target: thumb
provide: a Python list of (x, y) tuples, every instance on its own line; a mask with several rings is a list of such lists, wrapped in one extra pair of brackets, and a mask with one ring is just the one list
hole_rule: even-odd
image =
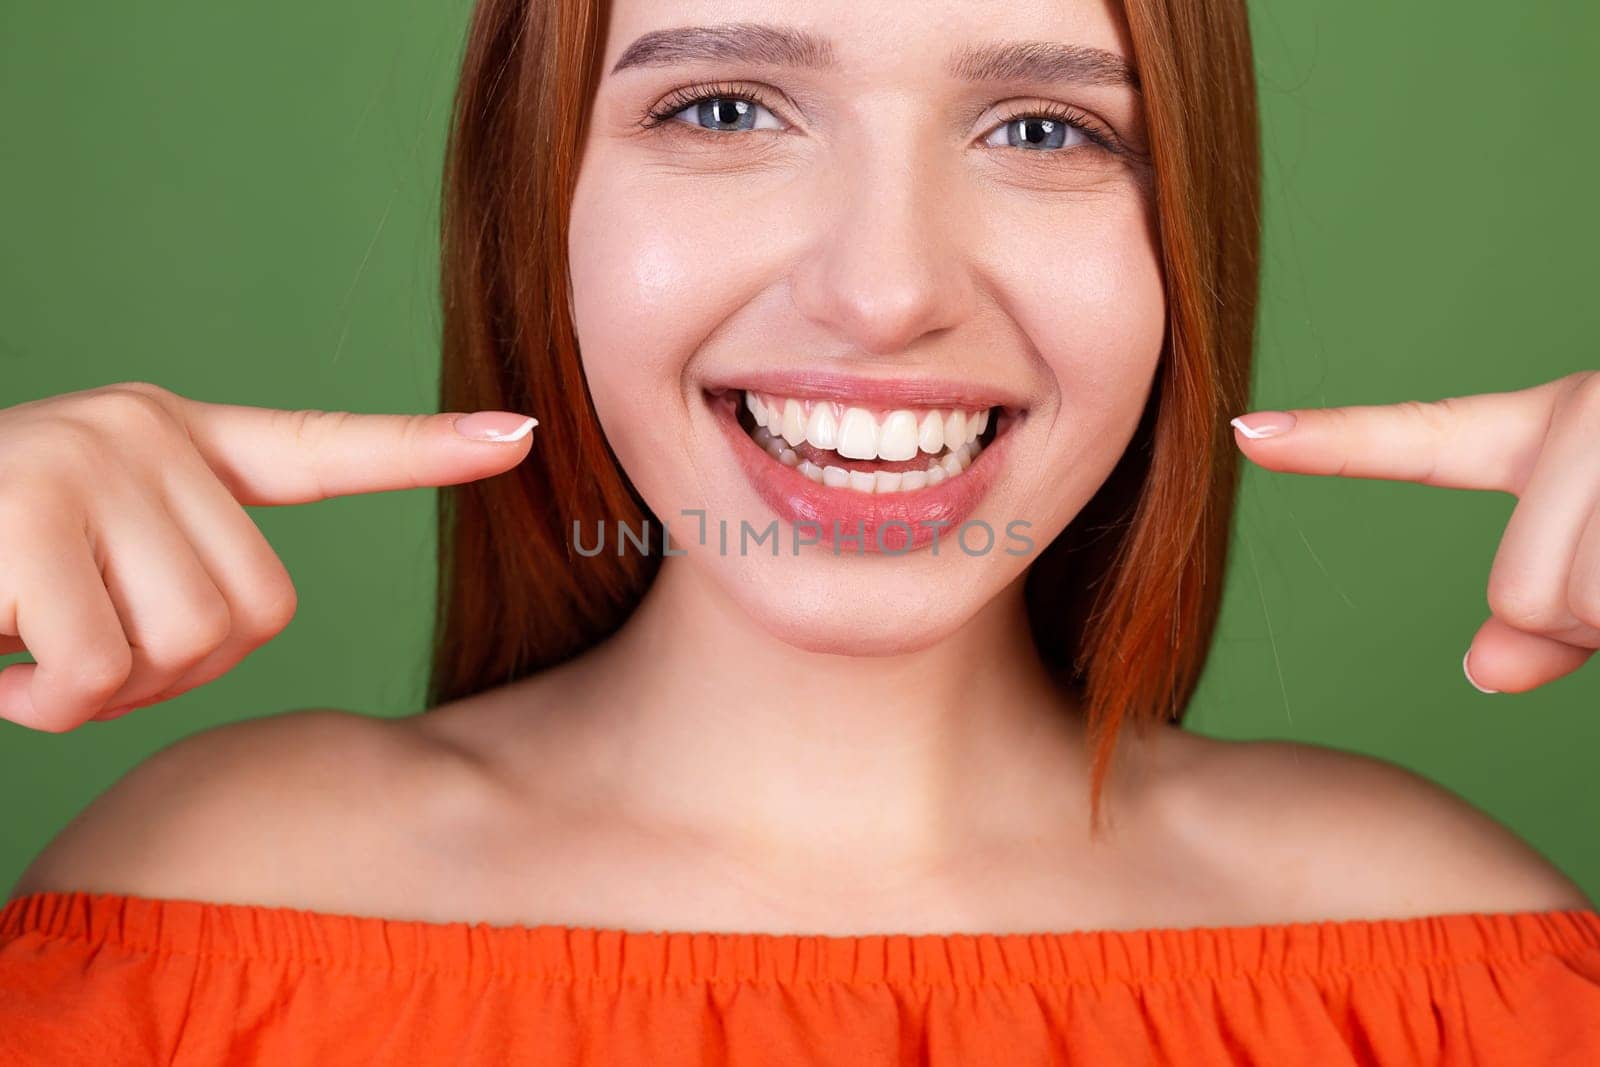
[(1525, 692), (1572, 673), (1584, 665), (1596, 650), (1567, 644), (1553, 638), (1520, 630), (1491, 615), (1478, 629), (1463, 660), (1463, 671), (1474, 686), (1492, 692)]
[(531, 450), (530, 430), (538, 423), (533, 417), (500, 411), (400, 415), (281, 409), (206, 402), (183, 398), (182, 411), (191, 438), (209, 466), (239, 502), (246, 505), (283, 505), (313, 502), (344, 495), (464, 483), (500, 473), (518, 464)]

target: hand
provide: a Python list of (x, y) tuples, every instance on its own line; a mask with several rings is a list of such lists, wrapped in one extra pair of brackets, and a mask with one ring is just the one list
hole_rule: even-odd
[(458, 424), (466, 431), (499, 431), (502, 436), (475, 440), (456, 432), (458, 413), (399, 415), (283, 410), (195, 401), (148, 383), (130, 381), (0, 409), (0, 654), (28, 650), (36, 660), (0, 670), (0, 717), (47, 732), (61, 732), (178, 695), (222, 675), (285, 627), (296, 609), (296, 592), (287, 572), (242, 505), (287, 505), (351, 494), (467, 482), (505, 471), (527, 456), (532, 419), (501, 412), (481, 412)]
[[(1293, 431), (1255, 439), (1235, 424), (1235, 441), (1253, 462), (1273, 471), (1413, 481), (1432, 486), (1504, 491), (1518, 498), (1489, 574), (1486, 596), (1491, 615), (1478, 629), (1462, 661), (1469, 681), (1488, 692), (1524, 692), (1573, 672), (1600, 647), (1600, 371), (1580, 371), (1549, 383), (1519, 391), (1385, 405), (1293, 410)], [(1285, 424), (1285, 412), (1263, 411), (1240, 417), (1254, 424)]]

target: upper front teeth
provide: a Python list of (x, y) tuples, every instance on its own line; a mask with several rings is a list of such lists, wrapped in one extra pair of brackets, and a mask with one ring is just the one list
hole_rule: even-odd
[(893, 461), (913, 459), (920, 451), (932, 454), (955, 450), (980, 436), (988, 426), (989, 409), (970, 412), (962, 409), (891, 410), (883, 413), (881, 420), (869, 409), (830, 402), (766, 396), (746, 391), (745, 401), (757, 424), (794, 446), (805, 440), (819, 448), (834, 450), (845, 458), (865, 460), (878, 459)]

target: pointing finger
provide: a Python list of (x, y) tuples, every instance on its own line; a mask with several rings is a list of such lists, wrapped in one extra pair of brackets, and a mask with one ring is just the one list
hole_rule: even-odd
[(1575, 375), (1525, 390), (1445, 398), (1437, 401), (1252, 412), (1233, 420), (1236, 443), (1257, 465), (1280, 472), (1410, 481), (1441, 487), (1519, 492), (1536, 460), (1555, 406)]
[(531, 417), (502, 411), (402, 415), (278, 409), (183, 400), (184, 419), (195, 444), (213, 471), (242, 505), (283, 505), (313, 502), (344, 495), (464, 483), (500, 473), (518, 464), (530, 450), (529, 434), (538, 421)]

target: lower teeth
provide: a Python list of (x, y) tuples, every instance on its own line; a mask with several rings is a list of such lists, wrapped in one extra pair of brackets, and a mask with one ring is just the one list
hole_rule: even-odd
[(916, 490), (934, 486), (964, 471), (984, 446), (976, 438), (951, 451), (945, 452), (926, 469), (900, 472), (863, 471), (833, 465), (821, 466), (801, 458), (782, 438), (774, 435), (766, 427), (758, 426), (752, 431), (753, 439), (783, 465), (795, 467), (813, 481), (826, 486), (847, 488), (866, 493), (885, 493)]

